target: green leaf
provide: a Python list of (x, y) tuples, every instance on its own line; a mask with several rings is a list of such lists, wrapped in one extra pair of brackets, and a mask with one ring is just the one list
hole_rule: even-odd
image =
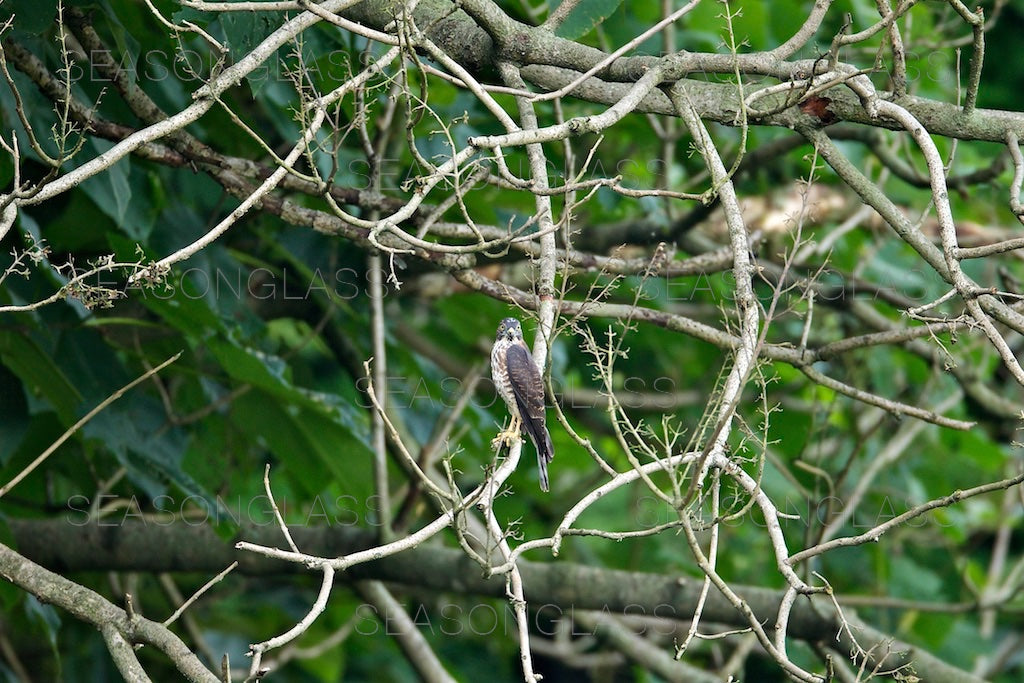
[[(19, 602), (25, 598), (25, 592), (19, 587), (8, 581), (0, 581), (0, 604), (6, 614), (11, 614), (13, 609)], [(4, 516), (0, 514), (0, 542), (8, 547), (17, 550), (16, 542)]]
[(29, 34), (42, 33), (52, 25), (57, 13), (57, 0), (6, 0), (0, 7), (0, 24), (12, 16), (15, 18), (14, 27)]
[(26, 389), (44, 398), (54, 409), (65, 423), (72, 424), (78, 406), (82, 400), (82, 396), (50, 356), (31, 339), (13, 330), (0, 330), (0, 358), (7, 367), (20, 378)]
[(28, 431), (30, 418), (28, 412), (28, 407), (17, 378), (4, 366), (0, 364), (0, 386), (11, 388), (0, 393), (0, 467), (5, 466), (13, 452), (17, 449)]
[(208, 513), (218, 508), (215, 498), (182, 469), (181, 465), (188, 441), (186, 434), (179, 428), (166, 429), (166, 417), (161, 404), (151, 396), (137, 395), (115, 403), (91, 420), (83, 429), (85, 436), (99, 441), (115, 455), (128, 472), (129, 478), (152, 499), (165, 495), (169, 484), (175, 486), (193, 500), (205, 503)]
[(571, 11), (569, 15), (556, 31), (556, 35), (569, 39), (574, 39), (584, 36), (610, 16), (622, 4), (622, 0), (583, 0)]
[(336, 395), (308, 390), (293, 384), (290, 375), (290, 369), (286, 362), (278, 356), (220, 338), (208, 340), (207, 347), (217, 358), (222, 368), (236, 380), (253, 385), (279, 398), (283, 404), (312, 410), (343, 426), (360, 442), (369, 449), (369, 432), (364, 411), (341, 399)]
[[(112, 165), (105, 173), (97, 175), (82, 182), (81, 187), (97, 206), (102, 211), (133, 239), (143, 239), (148, 230), (147, 226), (140, 224), (140, 216), (136, 209), (129, 218), (129, 211), (133, 198), (133, 188), (130, 179), (131, 163), (121, 163)], [(113, 143), (92, 137), (88, 146), (93, 148), (94, 156), (99, 156), (113, 147)]]
[(29, 596), (25, 604), (26, 613), (30, 621), (41, 628), (54, 654), (57, 655), (57, 637), (61, 624), (61, 619), (55, 608), (50, 605), (42, 603), (34, 596)]
[(168, 291), (158, 288), (154, 290), (143, 290), (137, 293), (136, 297), (155, 314), (187, 336), (198, 336), (197, 342), (204, 336), (216, 334), (222, 330), (221, 321), (203, 300), (188, 295), (183, 286), (177, 286)]
[[(268, 36), (280, 27), (281, 15), (276, 12), (230, 12), (222, 14), (219, 20), (227, 41), (227, 45), (231, 58), (236, 61), (244, 57)], [(277, 57), (271, 57), (260, 67), (247, 74), (246, 78), (255, 96), (275, 75), (274, 71), (281, 62)]]
[(339, 482), (341, 490), (347, 495), (355, 496), (359, 501), (367, 501), (372, 493), (372, 464), (371, 451), (361, 438), (353, 438), (352, 432), (335, 419), (307, 408), (277, 400), (259, 391), (253, 391), (239, 398), (232, 403), (232, 419), (268, 449), (287, 467), (299, 473), (295, 477), (314, 495), (322, 491), (329, 478)]

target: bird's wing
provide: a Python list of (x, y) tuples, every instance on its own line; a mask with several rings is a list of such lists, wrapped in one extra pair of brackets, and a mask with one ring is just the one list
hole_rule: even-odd
[(509, 381), (522, 419), (523, 425), (538, 451), (538, 455), (545, 462), (550, 462), (553, 458), (553, 447), (545, 423), (544, 387), (538, 369), (525, 345), (513, 344), (506, 353), (506, 363)]

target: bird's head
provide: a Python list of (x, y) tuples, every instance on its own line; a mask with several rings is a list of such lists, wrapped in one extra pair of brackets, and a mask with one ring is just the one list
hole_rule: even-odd
[(501, 321), (497, 331), (496, 340), (505, 339), (509, 341), (523, 340), (523, 332), (519, 321), (514, 318), (506, 318)]

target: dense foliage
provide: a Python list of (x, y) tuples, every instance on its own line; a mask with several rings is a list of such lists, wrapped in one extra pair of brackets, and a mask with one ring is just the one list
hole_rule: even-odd
[[(108, 681), (131, 670), (105, 623), (142, 648), (133, 653), (153, 681), (189, 674), (158, 638), (123, 625), (121, 608), (159, 623), (234, 559), (240, 562), (169, 627), (219, 677), (225, 653), (235, 681), (250, 675), (247, 651), (302, 622), (325, 584), (320, 564), (267, 559), (235, 541), (288, 549), (275, 514), (290, 525), (299, 551), (324, 559), (407, 538), (453, 507), (434, 487), (461, 495), (494, 480), (502, 492), (472, 499), (451, 527), (386, 559), (339, 569), (324, 609), (297, 639), (263, 653), (269, 680), (413, 680), (439, 674), (399, 636), (412, 620), (442, 670), (459, 680), (522, 680), (522, 651), (548, 680), (736, 680), (915, 680), (924, 671), (1010, 682), (1024, 673), (1019, 425), (1024, 403), (1018, 365), (1023, 268), (1016, 245), (953, 259), (977, 288), (967, 292), (951, 274), (941, 206), (948, 201), (963, 250), (1014, 239), (1020, 232), (1018, 138), (1024, 134), (1018, 7), (982, 1), (986, 51), (979, 89), (970, 85), (977, 39), (957, 3), (818, 2), (822, 22), (796, 53), (756, 65), (813, 19), (815, 2), (703, 2), (596, 72), (604, 84), (529, 103), (522, 90), (553, 91), (685, 4), (581, 0), (556, 27), (544, 2), (341, 3), (317, 16), (306, 1), (228, 12), (223, 3), (5, 0), (0, 188), (0, 542), (106, 600), (94, 620), (61, 604), (56, 584), (5, 554), (1, 574), (40, 577), (0, 583), (0, 675), (6, 680)], [(541, 494), (529, 441), (514, 473), (499, 474), (520, 445), (495, 453), (490, 442), (508, 416), (485, 366), (498, 321), (518, 315), (549, 380), (548, 424), (555, 445), (551, 494)], [(946, 168), (947, 195), (938, 196), (926, 153), (895, 119), (872, 114), (847, 71), (813, 89), (796, 64), (848, 65), (923, 121)], [(512, 577), (494, 528), (515, 548), (562, 533), (556, 554), (545, 541), (516, 557), (525, 589), (529, 647), (520, 642)], [(607, 127), (593, 120), (656, 67), (666, 74)], [(731, 179), (718, 178), (687, 111), (703, 118)], [(304, 15), (315, 18), (236, 77), (231, 72)], [(478, 143), (514, 134), (496, 108), (521, 127), (555, 131), (534, 148), (519, 140)], [(777, 540), (795, 553), (868, 532), (876, 537), (830, 546), (782, 569)], [(796, 578), (822, 592), (795, 597), (790, 624), (774, 622)], [(570, 534), (562, 521), (575, 504), (611, 480), (607, 495), (593, 498)], [(710, 55), (701, 72), (658, 58), (679, 50)], [(737, 236), (725, 187), (735, 188), (750, 243)], [(613, 475), (691, 453), (628, 484)], [(899, 17), (870, 36), (838, 42), (879, 22), (879, 6)], [(217, 229), (217, 239), (161, 263)], [(859, 169), (867, 187), (858, 187), (838, 156)], [(755, 615), (735, 607), (711, 574)], [(965, 96), (980, 107), (958, 119)], [(758, 88), (792, 87), (753, 100)], [(487, 98), (467, 82), (497, 86)]]

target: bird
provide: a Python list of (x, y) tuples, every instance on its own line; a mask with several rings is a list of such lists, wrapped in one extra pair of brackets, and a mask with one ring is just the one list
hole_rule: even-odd
[(524, 340), (521, 324), (517, 319), (509, 317), (502, 320), (497, 330), (496, 337), (491, 353), (491, 372), (493, 381), (499, 394), (505, 402), (512, 419), (507, 429), (499, 433), (492, 443), (497, 446), (503, 442), (510, 445), (512, 438), (519, 438), (521, 428), (525, 428), (537, 452), (540, 484), (541, 491), (549, 491), (547, 467), (554, 457), (554, 450), (546, 424), (545, 393), (540, 372)]

